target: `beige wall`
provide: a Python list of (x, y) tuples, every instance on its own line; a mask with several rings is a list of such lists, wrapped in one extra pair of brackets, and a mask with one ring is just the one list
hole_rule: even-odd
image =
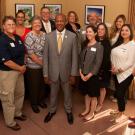
[(80, 24), (83, 25), (84, 21), (85, 8), (85, 4), (90, 5), (105, 5), (105, 22), (110, 23), (112, 23), (115, 17), (119, 14), (125, 14), (127, 18), (128, 12), (128, 6), (129, 0), (26, 0), (6, 0), (6, 15), (14, 15), (15, 13), (15, 3), (24, 3), (35, 4), (35, 8), (36, 14), (39, 14), (40, 8), (41, 8), (43, 4), (47, 3), (48, 4), (62, 4), (62, 12), (65, 14), (67, 14), (68, 11), (72, 10), (76, 11), (78, 15), (80, 20)]

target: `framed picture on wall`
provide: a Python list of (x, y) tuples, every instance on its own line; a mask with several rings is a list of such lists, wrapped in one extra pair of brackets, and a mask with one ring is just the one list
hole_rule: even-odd
[(17, 11), (19, 10), (23, 10), (25, 14), (25, 26), (27, 27), (31, 27), (30, 22), (32, 18), (35, 14), (35, 5), (33, 4), (15, 4), (15, 13), (19, 12)]
[(49, 8), (51, 13), (51, 19), (53, 19), (54, 20), (56, 15), (60, 13), (62, 13), (62, 4), (44, 4), (44, 6)]
[(91, 16), (92, 19), (92, 17), (96, 17), (97, 19), (97, 23), (104, 22), (105, 16), (105, 6), (103, 5), (97, 5), (99, 6), (95, 5), (97, 6), (91, 5), (85, 5), (85, 23), (88, 24), (89, 24), (88, 18), (89, 20)]

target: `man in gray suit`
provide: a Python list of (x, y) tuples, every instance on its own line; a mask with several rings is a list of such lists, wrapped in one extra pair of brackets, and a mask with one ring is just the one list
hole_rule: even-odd
[(66, 18), (65, 15), (61, 14), (60, 14), (56, 16), (55, 20), (56, 30), (46, 35), (46, 42), (44, 51), (43, 62), (43, 70), (45, 81), (46, 83), (50, 84), (51, 89), (50, 98), (50, 107), (49, 112), (45, 118), (44, 121), (46, 123), (50, 121), (55, 114), (56, 113), (58, 93), (61, 85), (61, 87), (64, 93), (64, 104), (65, 110), (67, 114), (67, 119), (69, 124), (73, 124), (73, 120), (72, 107), (71, 95), (72, 89), (71, 91), (71, 86), (75, 81), (75, 76), (79, 75), (78, 74), (78, 52), (76, 39), (76, 35), (73, 33), (65, 29)]

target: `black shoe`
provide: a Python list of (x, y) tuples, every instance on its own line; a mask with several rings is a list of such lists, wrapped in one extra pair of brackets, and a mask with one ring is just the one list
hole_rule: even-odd
[(20, 116), (16, 116), (15, 119), (22, 121), (28, 120), (27, 119), (27, 117), (23, 114)]
[(39, 108), (35, 105), (30, 106), (32, 107), (33, 112), (38, 113), (40, 112)]
[(47, 104), (43, 102), (38, 104), (40, 105), (39, 106), (42, 108), (47, 108)]
[(71, 113), (67, 113), (67, 119), (69, 124), (73, 124), (74, 118), (73, 119), (73, 114)]
[(51, 113), (49, 112), (46, 116), (44, 120), (45, 123), (49, 122), (56, 113), (57, 112)]

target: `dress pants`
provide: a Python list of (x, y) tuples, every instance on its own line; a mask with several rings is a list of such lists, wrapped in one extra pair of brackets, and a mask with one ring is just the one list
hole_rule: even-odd
[(10, 127), (14, 126), (16, 123), (14, 119), (14, 117), (23, 115), (22, 114), (22, 109), (24, 98), (24, 81), (23, 74), (17, 71), (13, 71), (14, 70), (10, 71), (0, 71), (0, 99), (2, 103), (3, 111), (6, 125)]
[(70, 113), (72, 108), (72, 96), (71, 92), (72, 94), (72, 89), (69, 83), (70, 82), (62, 82), (60, 79), (56, 82), (52, 82), (51, 86), (50, 99), (50, 108), (49, 112), (52, 113), (56, 112), (58, 99), (58, 93), (60, 88), (62, 88), (62, 89), (64, 93), (64, 103), (65, 111), (68, 113)]
[(30, 101), (31, 103), (31, 105), (37, 106), (37, 105), (45, 100), (45, 88), (43, 74), (42, 68), (38, 69), (35, 69), (27, 68), (26, 78), (28, 87)]
[(118, 103), (117, 101), (118, 106), (118, 110), (121, 112), (125, 111), (125, 107), (126, 101), (125, 99), (127, 90), (128, 90), (128, 86), (129, 88), (131, 81), (132, 83), (133, 75), (130, 75), (130, 76), (120, 83), (119, 84), (117, 78), (115, 78), (115, 82), (116, 88), (115, 95), (114, 95), (117, 99)]

